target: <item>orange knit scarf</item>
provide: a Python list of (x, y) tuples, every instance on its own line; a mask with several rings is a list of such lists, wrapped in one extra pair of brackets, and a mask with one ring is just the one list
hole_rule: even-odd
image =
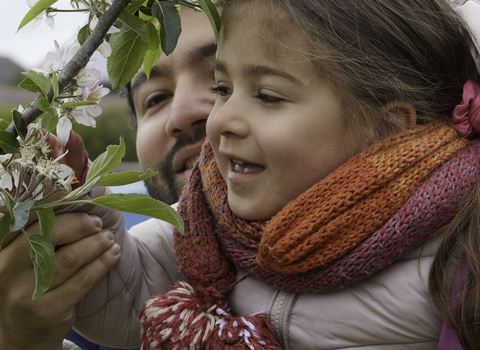
[[(405, 203), (419, 185), (423, 181), (439, 166), (449, 159), (456, 153), (469, 145), (469, 141), (460, 137), (454, 129), (446, 126), (428, 125), (412, 129), (387, 139), (369, 148), (346, 162), (322, 180), (289, 203), (267, 223), (249, 222), (237, 217), (230, 211), (225, 196), (227, 192), (225, 183), (221, 178), (212, 153), (208, 156), (208, 161), (199, 165), (206, 199), (218, 225), (225, 227), (235, 226), (250, 228), (234, 230), (237, 241), (248, 242), (247, 246), (258, 249), (258, 260), (265, 268), (287, 274), (304, 273), (327, 264), (345, 255), (376, 230), (383, 226)], [(265, 227), (260, 233), (255, 227)]]

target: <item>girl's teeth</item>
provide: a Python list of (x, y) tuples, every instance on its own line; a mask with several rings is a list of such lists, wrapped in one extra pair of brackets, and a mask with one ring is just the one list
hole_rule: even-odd
[(249, 163), (242, 161), (233, 160), (234, 166), (234, 171), (240, 173), (249, 174), (256, 173), (261, 171), (265, 168), (259, 165)]

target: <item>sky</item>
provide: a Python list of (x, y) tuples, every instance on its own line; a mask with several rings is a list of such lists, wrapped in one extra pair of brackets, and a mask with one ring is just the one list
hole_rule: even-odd
[[(0, 0), (2, 11), (0, 11), (0, 56), (7, 57), (11, 59), (26, 70), (36, 67), (40, 67), (49, 51), (54, 51), (54, 40), (57, 40), (61, 49), (77, 34), (78, 30), (86, 23), (87, 15), (84, 13), (59, 13), (54, 17), (55, 25), (53, 30), (44, 22), (36, 29), (32, 32), (25, 34), (16, 33), (18, 27), (21, 21), (30, 8), (28, 6), (25, 0)], [(60, 9), (71, 9), (70, 0), (58, 0), (53, 6)], [(100, 55), (94, 54), (97, 59), (96, 68), (104, 71), (105, 62)]]

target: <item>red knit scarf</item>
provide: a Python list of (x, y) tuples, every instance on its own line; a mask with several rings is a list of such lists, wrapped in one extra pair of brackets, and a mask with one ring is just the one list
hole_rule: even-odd
[(478, 143), (471, 144), (457, 135), (457, 131), (445, 126), (425, 125), (389, 138), (355, 156), (291, 202), (268, 222), (249, 222), (235, 216), (228, 207), (226, 186), (217, 168), (210, 145), (206, 142), (200, 159), (180, 200), (179, 211), (185, 222), (185, 234), (174, 233), (177, 262), (188, 283), (177, 284), (169, 293), (158, 295), (149, 300), (141, 313), (143, 349), (276, 349), (280, 348), (264, 315), (234, 317), (227, 313), (224, 296), (234, 286), (237, 267), (277, 288), (297, 292), (321, 292), (342, 288), (365, 278), (403, 257), (414, 248), (425, 242), (436, 230), (449, 222), (459, 204), (474, 188), (480, 166)]

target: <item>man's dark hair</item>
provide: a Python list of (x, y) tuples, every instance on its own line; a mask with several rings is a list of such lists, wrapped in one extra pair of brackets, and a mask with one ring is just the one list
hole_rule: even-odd
[(122, 89), (120, 93), (122, 97), (123, 96), (127, 99), (128, 107), (129, 105), (130, 115), (134, 123), (135, 128), (137, 125), (137, 119), (133, 97), (131, 93), (131, 82), (128, 82)]

